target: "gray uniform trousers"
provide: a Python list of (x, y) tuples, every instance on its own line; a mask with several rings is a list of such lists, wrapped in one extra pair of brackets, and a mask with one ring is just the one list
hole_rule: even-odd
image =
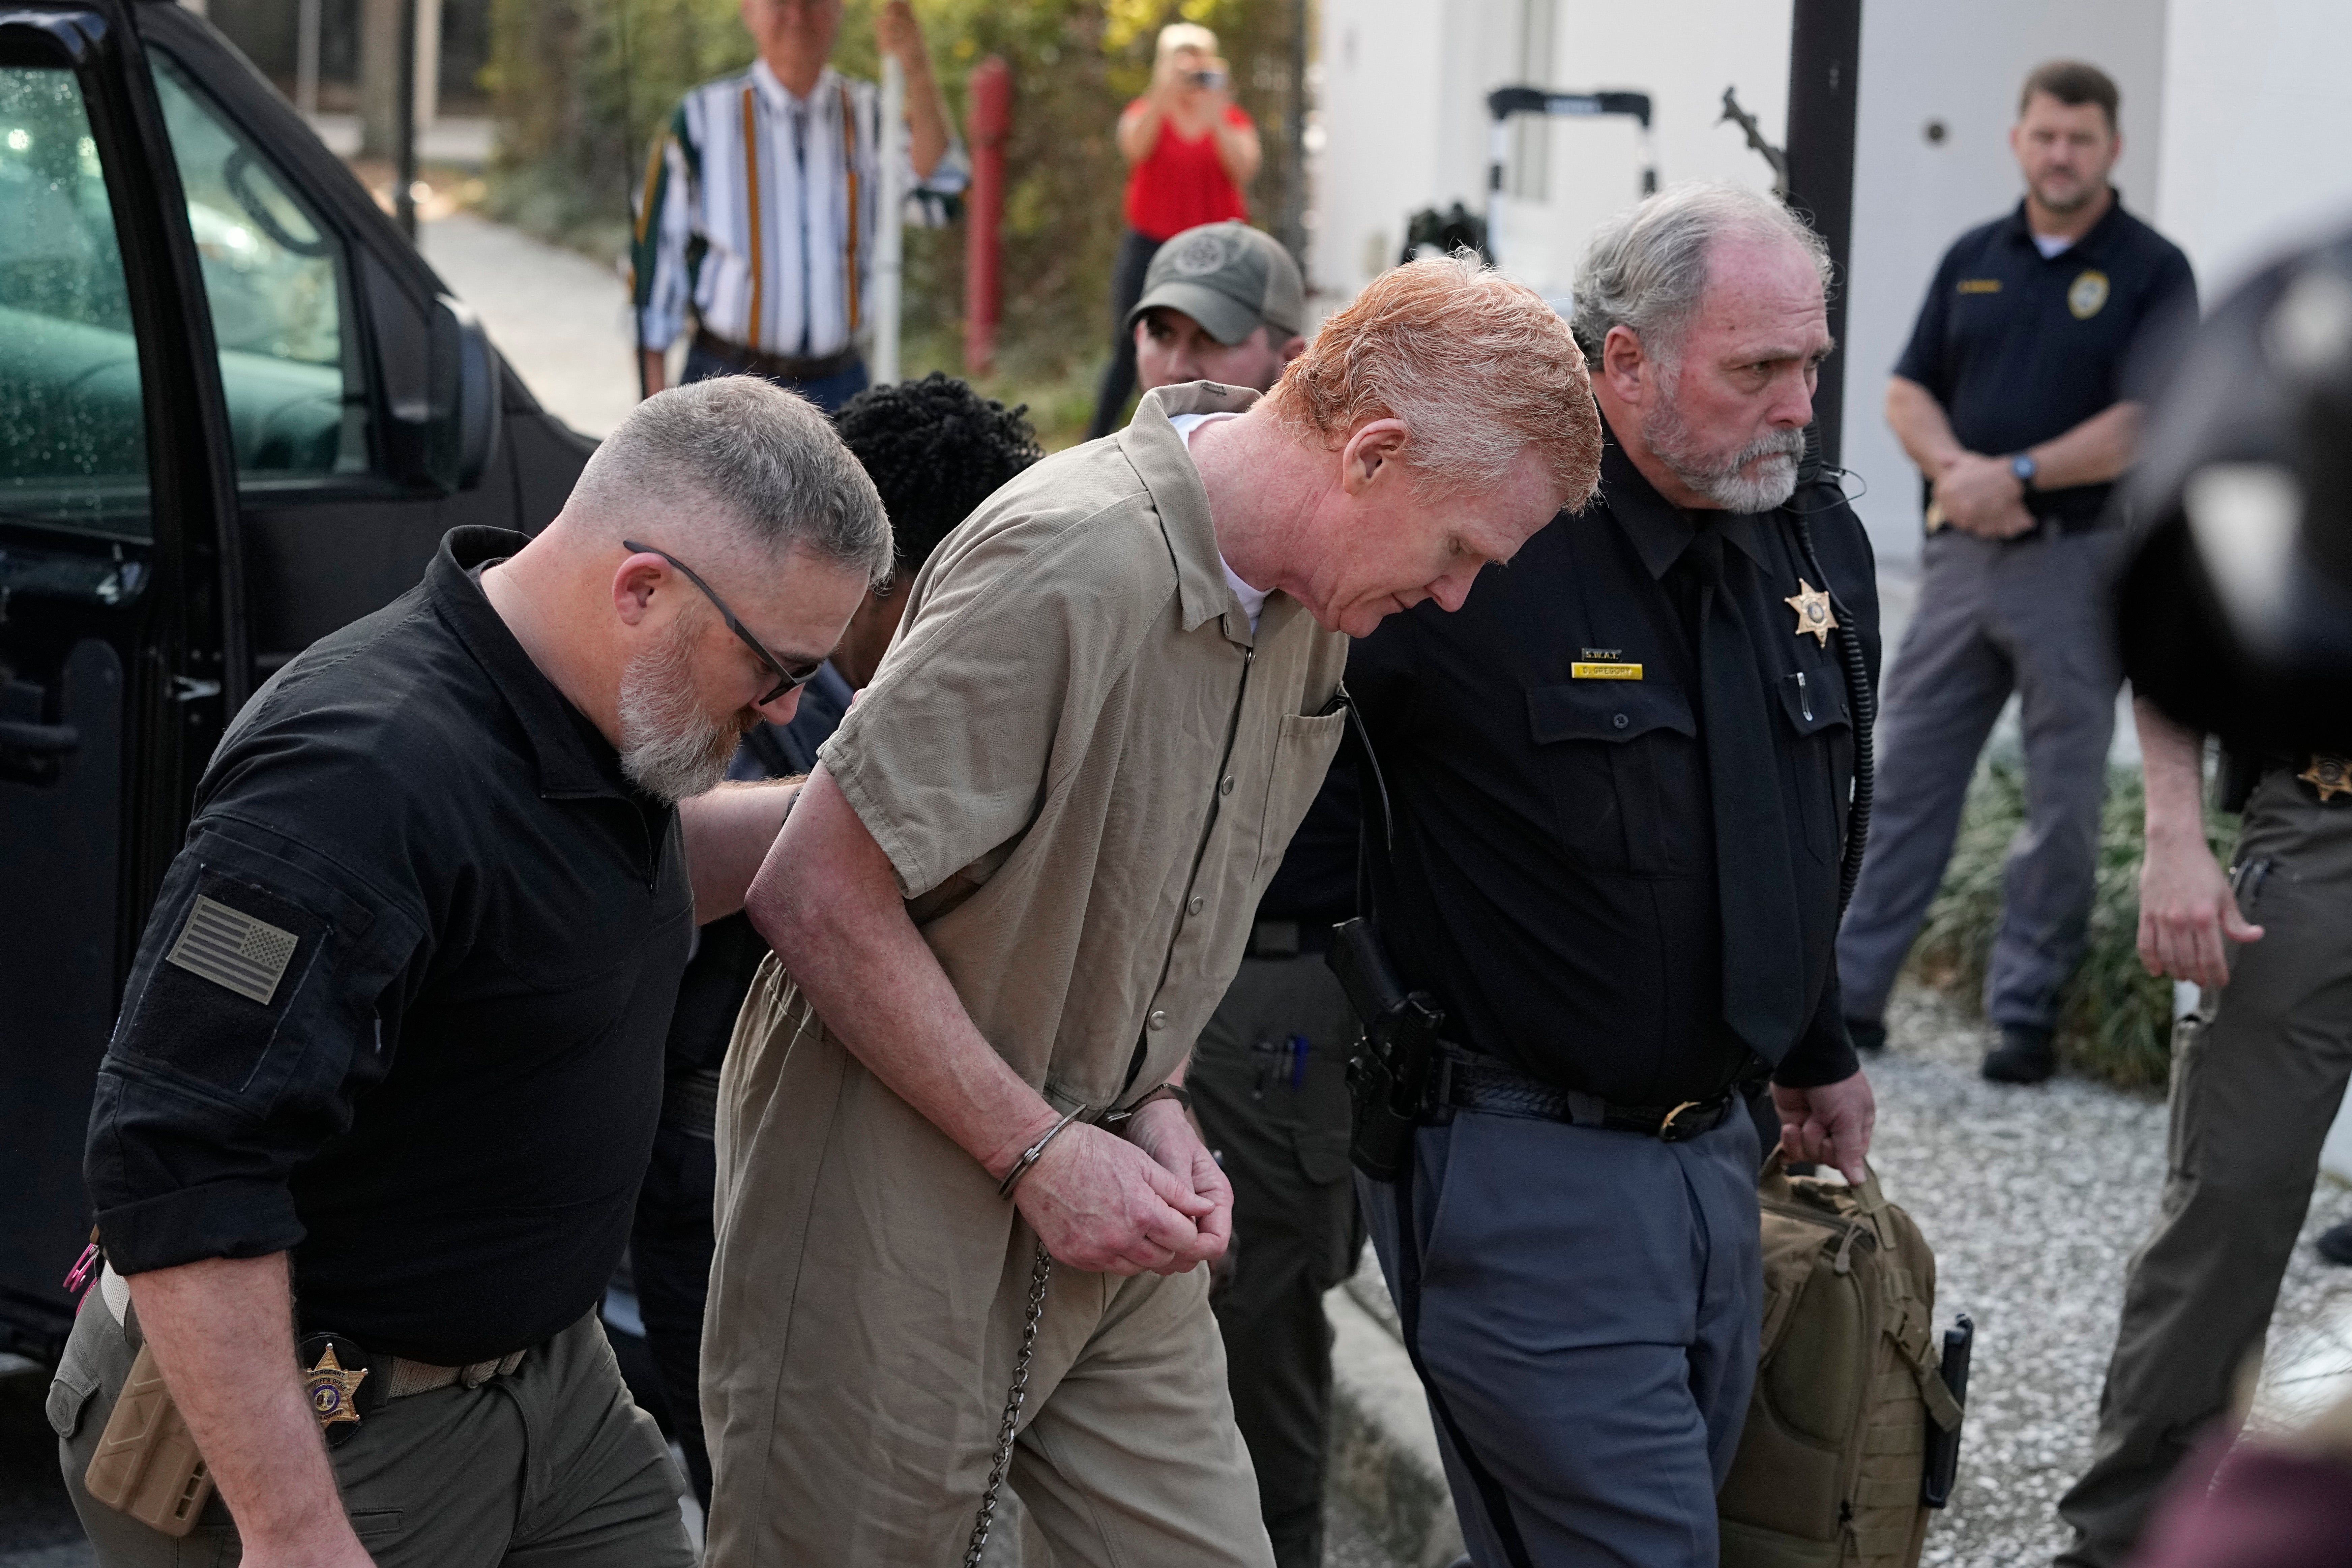
[(1859, 884), (1840, 931), (1837, 965), (1848, 1016), (1879, 1018), (1948, 861), (1975, 763), (2012, 689), (2021, 696), (2028, 823), (2011, 847), (2004, 876), (2004, 910), (1986, 982), (1985, 1012), (1996, 1025), (2053, 1027), (2059, 992), (2081, 958), (2093, 895), (2100, 816), (2120, 672), (2105, 612), (2105, 590), (2115, 551), (2111, 531), (2063, 535), (2044, 531), (2017, 542), (1989, 541), (1947, 528), (1926, 539), (1917, 607), (1887, 677), (1878, 724), (1875, 810)]
[(1233, 1268), (1210, 1296), (1224, 1344), (1234, 1414), (1256, 1472), (1261, 1506), (1278, 1568), (1314, 1568), (1322, 1561), (1323, 1499), (1330, 1423), (1332, 1333), (1321, 1298), (1353, 1272), (1363, 1237), (1348, 1152), (1350, 1110), (1345, 1081), (1345, 1058), (1360, 1029), (1344, 994), (1319, 952), (1288, 958), (1246, 959), (1196, 1046), (1184, 1077), (1202, 1130), (1234, 1189)]
[(2231, 982), (2174, 1029), (2167, 1180), (2156, 1227), (2130, 1263), (2119, 1333), (2103, 1392), (2091, 1466), (2059, 1505), (2076, 1539), (2058, 1561), (2074, 1568), (2108, 1568), (2126, 1560), (2167, 1479), (2201, 1432), (2228, 1408), (2240, 1366), (2258, 1352), (2313, 1192), (2321, 1147), (2352, 1077), (2352, 799), (2325, 805), (2286, 769), (2263, 778), (2247, 805), (2233, 877), (2242, 914), (2265, 931), (2263, 940), (2231, 951)]
[[(531, 1351), (515, 1372), (470, 1389), (457, 1385), (386, 1403), (331, 1453), (337, 1482), (359, 1542), (382, 1568), (690, 1568), (696, 1557), (677, 1507), (684, 1485), (652, 1418), (631, 1403), (602, 1328), (592, 1314)], [(97, 1289), (92, 1289), (72, 1331), (47, 1404), (68, 1492), (102, 1568), (225, 1568), (242, 1560), (234, 1521), (218, 1493), (185, 1538), (168, 1537), (90, 1499), (82, 1479), (137, 1352)]]
[(1496, 1114), (1457, 1112), (1451, 1123), (1420, 1130), (1411, 1195), (1421, 1281), (1417, 1294), (1402, 1277), (1397, 1186), (1359, 1179), (1374, 1245), (1424, 1372), (1453, 1498), (1476, 1568), (1715, 1568), (1718, 1559), (1716, 1495), (1738, 1447), (1756, 1371), (1761, 1304), (1757, 1133), (1749, 1116), (1736, 1113), (1706, 1135), (1672, 1145), (1643, 1135)]

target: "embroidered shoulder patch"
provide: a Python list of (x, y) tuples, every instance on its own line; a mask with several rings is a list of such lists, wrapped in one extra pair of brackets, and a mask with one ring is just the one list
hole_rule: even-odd
[(184, 925), (166, 957), (166, 962), (264, 1005), (268, 1005), (299, 944), (299, 936), (200, 894), (195, 898)]

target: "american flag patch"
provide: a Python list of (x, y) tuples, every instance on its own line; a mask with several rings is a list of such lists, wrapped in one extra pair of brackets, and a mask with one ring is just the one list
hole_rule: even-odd
[(298, 936), (200, 894), (165, 961), (266, 1006), (269, 1003), (299, 943)]

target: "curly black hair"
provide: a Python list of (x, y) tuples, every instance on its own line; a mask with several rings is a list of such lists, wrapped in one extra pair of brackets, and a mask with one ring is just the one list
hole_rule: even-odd
[(922, 380), (871, 387), (850, 399), (834, 416), (838, 433), (875, 482), (892, 524), (897, 557), (903, 574), (919, 570), (940, 542), (1002, 485), (1045, 455), (1023, 405), (1010, 409), (976, 393), (967, 383), (935, 371)]

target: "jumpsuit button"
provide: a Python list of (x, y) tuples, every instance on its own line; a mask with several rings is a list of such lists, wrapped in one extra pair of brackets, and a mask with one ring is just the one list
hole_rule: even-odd
[(1629, 717), (1622, 712), (1613, 716), (1612, 723), (1615, 728), (1622, 730), (1627, 728), (1629, 723)]
[(1189, 915), (1197, 916), (1202, 913), (1205, 906), (1205, 896), (1196, 894), (1187, 901), (1186, 910)]
[(1229, 774), (1223, 778), (1218, 786), (1218, 793), (1222, 795), (1230, 795), (1235, 785), (1235, 780), (1234, 776)]
[(1151, 1030), (1156, 1031), (1164, 1029), (1168, 1021), (1166, 1011), (1155, 1009), (1148, 1015), (1147, 1026)]

